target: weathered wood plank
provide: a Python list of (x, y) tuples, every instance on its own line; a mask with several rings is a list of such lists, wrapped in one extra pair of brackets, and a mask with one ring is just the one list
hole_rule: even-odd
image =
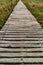
[(43, 33), (43, 32), (42, 28), (41, 30), (35, 30), (37, 29), (33, 30), (35, 29), (30, 30), (32, 29), (28, 30), (30, 29), (23, 30), (25, 29), (20, 30), (22, 29), (18, 30), (19, 29), (15, 30), (17, 29), (12, 30), (14, 29), (5, 31), (4, 30), (2, 31), (0, 31), (0, 33), (8, 33), (12, 32), (13, 33), (17, 32), (22, 33), (22, 32), (27, 33), (32, 32), (39, 33)]
[(15, 63), (23, 63), (21, 62), (27, 63), (31, 63), (35, 62), (38, 63), (36, 62), (40, 63), (38, 62), (43, 63), (43, 58), (0, 58), (1, 59), (0, 62), (3, 62), (1, 63), (5, 62), (9, 63), (8, 62), (12, 63), (10, 62)]
[(43, 48), (0, 48), (0, 53), (2, 50), (2, 52), (6, 51), (7, 52), (38, 52), (36, 53), (41, 52), (43, 52)]
[(29, 34), (33, 35), (31, 34), (38, 35), (43, 35), (43, 33), (30, 33), (32, 32), (28, 33), (30, 32), (26, 33), (18, 33), (14, 32), (16, 33), (4, 33), (7, 35), (11, 35), (9, 34), (14, 35), (31, 35)]
[[(43, 31), (43, 29), (39, 28), (34, 28), (27, 26), (17, 26), (15, 27), (13, 24), (12, 28), (15, 30), (34, 30), (39, 31)], [(14, 22), (12, 21), (7, 21), (10, 22)], [(15, 20), (17, 20), (16, 18)], [(13, 28), (14, 26), (15, 28)], [(21, 20), (21, 19), (20, 18), (20, 20)], [(23, 20), (24, 20), (24, 19), (23, 18)], [(29, 20), (29, 19), (28, 18), (28, 20)]]
[[(7, 33), (41, 33), (39, 34), (43, 33), (42, 31), (17, 31), (13, 30), (15, 31), (12, 30), (11, 31), (7, 31), (2, 33), (2, 34)], [(0, 32), (0, 34), (1, 34), (1, 33)]]
[(35, 35), (31, 34), (33, 35), (4, 35), (4, 37), (12, 37), (10, 38), (14, 37), (12, 38), (16, 37), (17, 38), (21, 37), (22, 38), (24, 37), (31, 38), (29, 37), (34, 38), (43, 38), (43, 35)]
[(11, 41), (23, 41), (21, 40), (26, 41), (40, 41), (38, 40), (43, 41), (43, 38), (11, 38), (7, 37), (9, 38), (3, 37), (1, 39), (0, 37), (0, 42), (1, 40), (5, 40), (8, 41), (6, 40)]
[(20, 52), (22, 53), (0, 53), (0, 57), (3, 57), (1, 58), (5, 57), (8, 58), (6, 57), (13, 58), (19, 57), (17, 58), (22, 57), (29, 57), (27, 58), (32, 57), (30, 58), (34, 57), (34, 58), (38, 57), (40, 57), (38, 58), (43, 57), (43, 53), (30, 53), (22, 52), (24, 53)]
[(19, 34), (24, 35), (31, 35), (29, 34), (33, 35), (31, 34), (38, 35), (43, 35), (43, 32), (32, 32), (34, 33), (30, 32), (4, 32), (0, 33), (1, 36), (2, 34), (5, 35), (21, 35)]
[(43, 44), (39, 43), (41, 44), (29, 44), (25, 43), (27, 44), (23, 43), (19, 44), (21, 43), (14, 43), (16, 44), (10, 43), (12, 44), (6, 43), (8, 44), (2, 43), (4, 44), (0, 44), (0, 47), (4, 47), (9, 48), (7, 47), (16, 48), (24, 47), (27, 48), (43, 48)]
[(35, 43), (40, 44), (38, 43), (42, 44), (43, 42), (43, 41), (38, 40), (40, 41), (22, 41), (24, 40), (20, 41), (12, 41), (0, 40), (0, 44), (5, 43), (10, 43), (8, 44), (15, 43), (21, 43), (19, 44), (24, 43), (24, 44), (29, 43), (27, 44), (31, 43), (29, 44)]

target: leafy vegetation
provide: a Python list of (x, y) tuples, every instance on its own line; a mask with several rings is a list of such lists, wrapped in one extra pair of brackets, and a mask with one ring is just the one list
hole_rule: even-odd
[(26, 6), (36, 18), (39, 23), (40, 23), (43, 29), (43, 0), (22, 0), (23, 2)]
[(2, 28), (8, 18), (12, 11), (15, 5), (17, 4), (18, 0), (12, 0), (12, 4), (11, 5), (11, 0), (0, 0), (0, 30)]

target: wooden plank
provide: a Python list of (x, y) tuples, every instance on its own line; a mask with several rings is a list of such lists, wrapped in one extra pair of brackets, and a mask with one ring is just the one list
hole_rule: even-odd
[(24, 38), (22, 37), (33, 38), (43, 38), (43, 35), (35, 35), (31, 34), (33, 35), (4, 35), (4, 37), (9, 37), (13, 38), (11, 37), (15, 38), (13, 37), (20, 38), (18, 37)]
[(11, 33), (9, 32), (13, 33), (18, 32), (20, 33), (25, 32), (25, 33), (34, 32), (39, 33), (43, 33), (43, 29), (42, 31), (40, 30), (35, 30), (37, 29), (33, 30), (35, 29), (31, 30), (26, 30), (28, 29), (24, 30), (20, 30), (16, 29), (18, 30), (10, 30), (4, 31), (0, 31), (0, 33)]
[(38, 58), (43, 57), (43, 53), (28, 53), (22, 52), (24, 53), (20, 52), (22, 53), (0, 53), (0, 58), (3, 57), (1, 58), (6, 57), (7, 59), (7, 57), (11, 58), (15, 58), (19, 57), (17, 58), (22, 57), (29, 57), (27, 58), (32, 57), (30, 58), (34, 57), (34, 58), (38, 57), (36, 58), (40, 57)]
[(0, 44), (0, 47), (4, 47), (9, 48), (7, 47), (14, 48), (18, 48), (22, 47), (23, 49), (23, 47), (28, 48), (43, 48), (43, 44), (39, 43), (41, 44), (29, 44), (25, 43), (27, 44), (21, 43), (22, 44), (18, 43), (14, 43), (16, 44), (10, 43), (12, 44), (6, 43), (8, 44), (2, 43), (4, 44)]
[(13, 31), (12, 29), (11, 31), (7, 31), (4, 33), (43, 33), (43, 31), (25, 31), (27, 30), (21, 31), (16, 31), (18, 30), (14, 31), (16, 30)]
[(0, 33), (1, 36), (2, 34), (5, 35), (5, 34), (8, 35), (17, 35), (15, 34), (19, 35), (19, 34), (23, 35), (27, 35), (31, 34), (32, 36), (32, 34), (36, 35), (40, 35), (38, 34), (43, 35), (43, 32), (32, 32), (34, 33), (30, 32), (4, 32)]
[(28, 34), (26, 35), (31, 34), (37, 35), (35, 34), (40, 35), (38, 34), (43, 35), (43, 32), (38, 32), (36, 31), (37, 32), (33, 31), (26, 32), (28, 31), (21, 32), (23, 31), (17, 32), (18, 31), (12, 32), (14, 31), (10, 32), (7, 32), (7, 31), (4, 33), (0, 33), (0, 35), (4, 34), (2, 35), (8, 34), (6, 35), (11, 34)]
[(43, 63), (43, 58), (4, 58), (0, 58), (1, 59), (0, 62), (1, 63), (2, 62), (3, 63), (4, 62), (9, 63), (7, 62), (14, 63), (23, 63), (21, 62), (28, 63), (35, 63), (33, 62), (39, 63)]
[(23, 32), (19, 33), (21, 32), (13, 32), (15, 33), (9, 32), (11, 33), (0, 33), (0, 35), (4, 35), (2, 36), (9, 35), (18, 35), (16, 36), (20, 35), (24, 36), (22, 35), (30, 35), (30, 36), (32, 35), (35, 36), (33, 35), (38, 36), (36, 35), (41, 36), (39, 35), (43, 36), (43, 33), (39, 33), (35, 32), (31, 33), (33, 32), (26, 32), (28, 33)]
[(29, 44), (36, 43), (38, 44), (41, 43), (39, 44), (43, 43), (43, 41), (38, 40), (40, 41), (10, 41), (0, 40), (0, 44), (7, 43), (11, 44), (12, 43), (21, 43), (19, 44), (24, 43), (24, 44), (29, 43), (27, 44), (31, 43)]
[[(34, 28), (27, 26), (17, 26), (15, 27), (14, 25), (14, 30), (35, 30), (39, 31), (37, 30), (43, 31), (43, 29), (39, 28)], [(10, 20), (9, 22), (11, 22)], [(2, 29), (1, 31), (3, 31)], [(13, 21), (12, 20), (12, 22), (13, 22)], [(13, 29), (13, 26), (12, 27)]]
[(3, 51), (10, 52), (27, 52), (25, 53), (30, 52), (43, 52), (43, 48), (0, 48), (0, 52), (5, 52)]
[(1, 38), (0, 39), (0, 40), (4, 40), (8, 41), (6, 40), (11, 41), (23, 41), (21, 40), (28, 41), (40, 41), (38, 40), (43, 41), (43, 38), (9, 38), (3, 37)]
[(15, 28), (12, 27), (14, 26), (11, 27), (15, 30), (28, 30), (26, 31), (30, 30), (41, 31), (43, 31), (43, 29), (33, 28), (28, 26), (26, 29), (26, 26), (17, 26), (15, 27), (14, 25)]
[[(7, 25), (9, 25), (12, 26), (11, 28), (13, 28), (14, 30), (36, 30), (37, 31), (37, 30), (43, 31), (43, 29), (40, 28), (40, 29), (39, 28), (33, 28), (28, 26), (16, 26), (16, 27), (13, 24), (6, 24), (4, 27), (6, 26), (7, 27)], [(5, 31), (3, 29), (1, 31)], [(8, 21), (11, 22), (11, 21)], [(13, 22), (13, 21), (12, 22)], [(12, 25), (13, 25), (13, 26)], [(14, 27), (14, 28), (13, 27)]]
[(23, 35), (21, 34), (26, 35), (32, 34), (31, 35), (33, 34), (36, 35), (40, 35), (38, 34), (43, 35), (43, 32), (6, 32), (4, 33), (0, 33), (0, 35), (6, 35), (4, 34), (9, 35), (11, 34), (12, 35), (16, 34), (14, 35), (18, 34), (18, 35), (20, 34)]

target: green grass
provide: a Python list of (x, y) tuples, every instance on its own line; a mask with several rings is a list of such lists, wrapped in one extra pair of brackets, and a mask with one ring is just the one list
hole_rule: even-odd
[(43, 0), (22, 0), (23, 2), (26, 6), (31, 12), (35, 17), (40, 24), (41, 24), (41, 25), (43, 29)]
[(11, 0), (0, 0), (0, 30), (2, 28), (8, 18), (11, 13), (15, 5), (17, 4), (18, 0), (14, 0), (12, 1), (13, 3), (13, 8), (11, 6)]

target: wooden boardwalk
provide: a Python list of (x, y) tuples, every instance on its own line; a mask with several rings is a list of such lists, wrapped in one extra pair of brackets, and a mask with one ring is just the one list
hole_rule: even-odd
[(12, 13), (8, 19), (4, 26), (0, 32), (0, 65), (43, 65), (43, 29), (41, 29), (41, 27), (39, 23), (38, 23), (34, 17), (30, 12), (31, 11), (28, 11), (24, 4), (20, 1), (22, 0), (20, 0), (14, 9)]

